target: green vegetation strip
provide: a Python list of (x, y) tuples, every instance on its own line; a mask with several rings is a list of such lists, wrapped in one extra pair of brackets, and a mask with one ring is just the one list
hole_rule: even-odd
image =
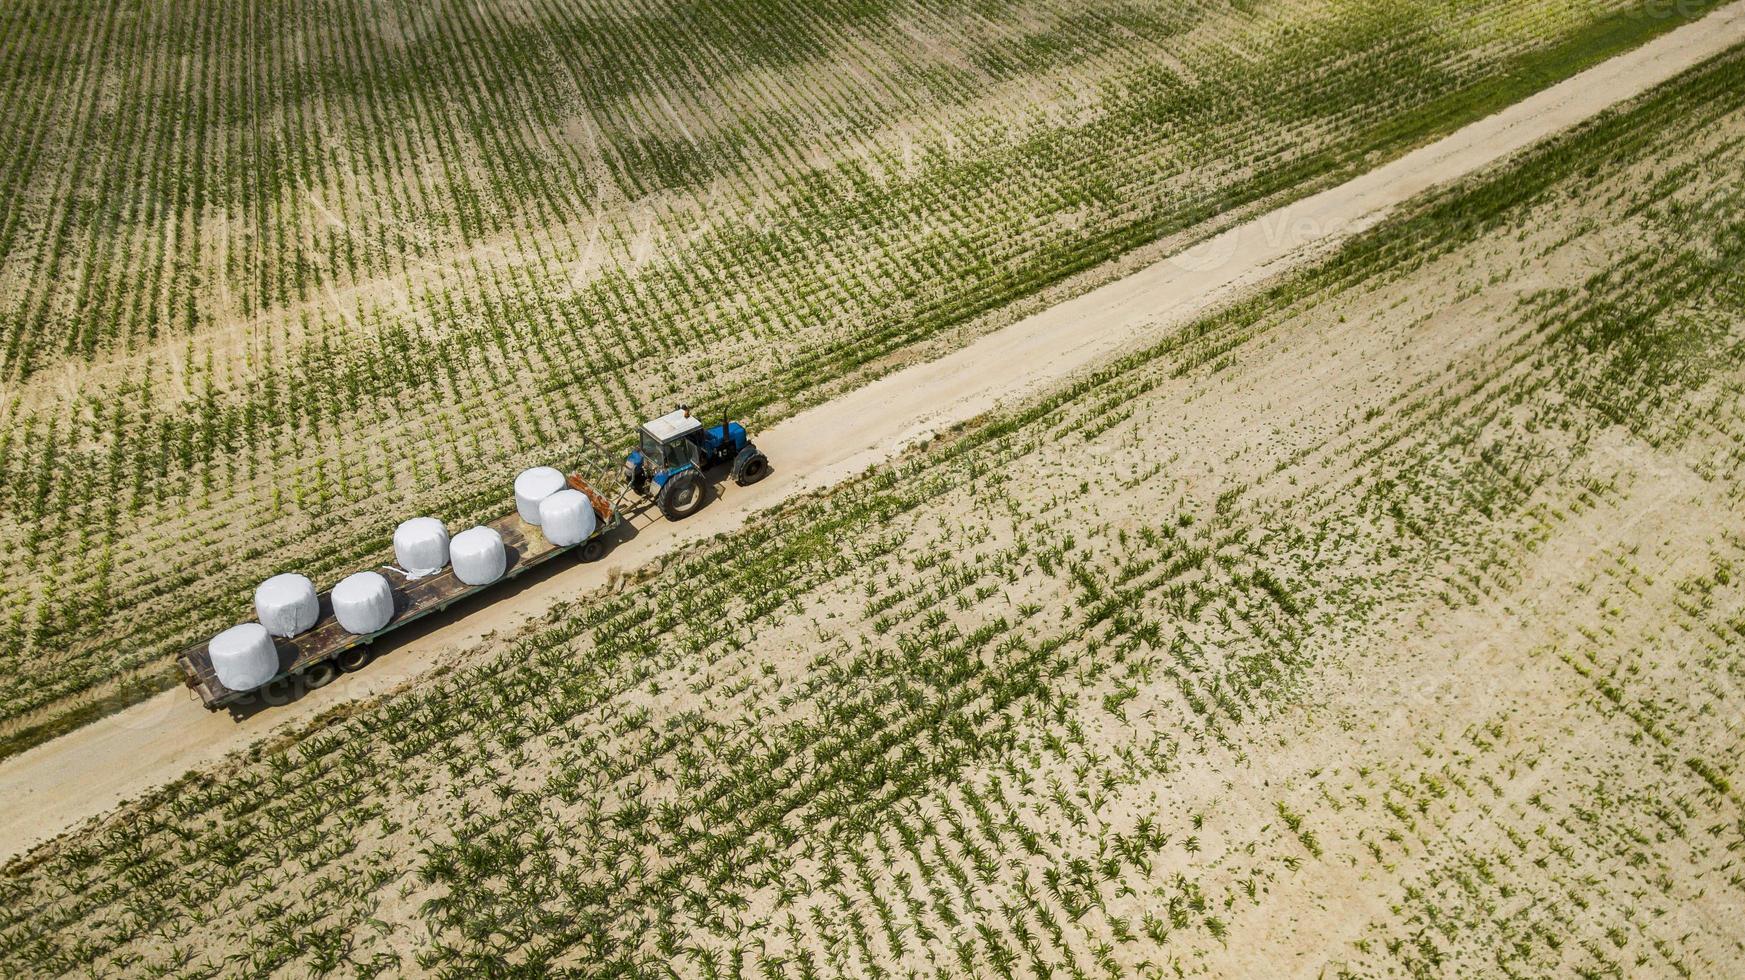
[[(906, 948), (970, 974), (1119, 972), (1108, 943), (1124, 889), (1139, 889), (1155, 912), (1115, 939), (1159, 945), (1222, 939), (1235, 901), (1260, 902), (1261, 884), (1195, 880), (1201, 817), (1108, 832), (1103, 808), (1124, 786), (1172, 772), (1185, 753), (1239, 755), (1254, 726), (1276, 716), (1315, 657), (1363, 633), (1390, 596), (1477, 589), (1497, 548), (1516, 548), (1548, 517), (1534, 499), (1588, 501), (1609, 492), (1568, 475), (1628, 403), (1643, 436), (1676, 451), (1696, 393), (1740, 352), (1704, 318), (1741, 322), (1745, 298), (1733, 272), (1745, 254), (1745, 214), (1681, 208), (1678, 192), (1709, 189), (1708, 161), (1684, 159), (1651, 188), (1593, 179), (1677, 156), (1710, 119), (1745, 113), (1745, 57), (1735, 53), (1506, 167), (1419, 204), (1305, 273), (1020, 410), (991, 418), (829, 494), (796, 502), (664, 570), (655, 581), (564, 608), (502, 650), (217, 773), (195, 776), (12, 867), (0, 887), (0, 958), (23, 973), (132, 968), (190, 974), (425, 970), (453, 977), (508, 972), (856, 975), (892, 970)], [(1556, 283), (1527, 297), (1494, 357), (1467, 375), (1399, 393), (1328, 462), (1355, 480), (1264, 503), (1234, 485), (1213, 501), (1147, 502), (1132, 530), (1071, 512), (1075, 496), (1153, 493), (1163, 465), (1134, 477), (1082, 468), (1075, 451), (1172, 378), (1207, 378), (1254, 340), (1374, 290), (1470, 243), (1511, 241), (1548, 209), (1617, 197), (1653, 241), (1581, 283)], [(1711, 765), (1674, 764), (1691, 816), (1733, 849), (1728, 778)], [(1338, 831), (1279, 799), (1276, 869), (1319, 859)], [(1394, 967), (1433, 968), (1442, 950), (1420, 929), (1418, 942), (1377, 946)], [(1124, 743), (1124, 711), (1143, 689), (1161, 736), (1149, 743)], [(1414, 831), (1432, 817), (1389, 797), (1401, 825)]]

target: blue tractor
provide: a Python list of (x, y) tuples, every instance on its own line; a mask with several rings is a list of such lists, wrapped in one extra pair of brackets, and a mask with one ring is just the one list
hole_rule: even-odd
[(639, 494), (654, 501), (669, 520), (679, 520), (697, 511), (704, 502), (706, 489), (701, 471), (724, 464), (731, 464), (730, 476), (741, 486), (757, 482), (769, 473), (769, 460), (748, 439), (744, 427), (723, 417), (720, 426), (708, 427), (691, 414), (689, 406), (681, 405), (673, 412), (647, 422), (641, 427), (639, 448), (627, 456), (625, 463), (626, 483)]

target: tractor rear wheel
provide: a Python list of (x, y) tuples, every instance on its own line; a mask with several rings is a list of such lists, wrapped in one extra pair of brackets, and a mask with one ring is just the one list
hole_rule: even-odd
[(703, 487), (694, 470), (687, 470), (669, 478), (659, 493), (658, 505), (668, 520), (677, 521), (697, 511), (703, 503)]
[(737, 485), (744, 486), (756, 483), (769, 473), (769, 464), (766, 456), (753, 445), (748, 443), (739, 453), (733, 463), (731, 474)]

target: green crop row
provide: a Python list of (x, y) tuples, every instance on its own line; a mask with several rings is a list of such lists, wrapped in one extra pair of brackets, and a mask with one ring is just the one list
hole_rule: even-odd
[[(1656, 480), (1655, 455), (1695, 462), (1718, 503), (1739, 507), (1745, 431), (1737, 336), (1745, 305), (1733, 273), (1745, 251), (1741, 211), (1698, 206), (1745, 157), (1745, 55), (1736, 53), (1579, 132), (1411, 208), (1298, 276), (1022, 408), (990, 417), (833, 492), (798, 501), (620, 591), (591, 596), (413, 688), (158, 792), (10, 867), (0, 885), (0, 956), (15, 972), (264, 973), (666, 972), (803, 977), (927, 973), (1094, 976), (1163, 970), (1213, 955), (1320, 870), (1378, 878), (1377, 924), (1326, 972), (1365, 960), (1371, 972), (1503, 968), (1518, 975), (1693, 968), (1727, 929), (1612, 909), (1651, 885), (1676, 900), (1737, 886), (1738, 810), (1723, 682), (1739, 673), (1740, 539), (1716, 540), (1714, 567), (1677, 583), (1677, 621), (1707, 644), (1673, 669), (1648, 650), (1612, 665), (1601, 629), (1558, 686), (1618, 725), (1559, 747), (1555, 728), (1504, 750), (1520, 718), (1400, 736), (1402, 755), (1268, 779), (1259, 763), (1318, 712), (1354, 650), (1402, 657), (1395, 623), (1523, 605), (1521, 576), (1556, 536), (1582, 541), (1584, 516), (1627, 497), (1623, 479)], [(1445, 359), (1318, 408), (1312, 393), (1242, 387), (1235, 378), (1342, 324), (1363, 340), (1356, 365), (1385, 349)], [(1593, 596), (1596, 628), (1625, 630), (1613, 600), (1637, 595), (1652, 619), (1668, 619), (1649, 576), (1621, 567), (1619, 590)], [(1413, 347), (1439, 313), (1410, 304), (1471, 290), (1486, 317)], [(1308, 430), (1264, 439), (1265, 408), (1309, 411)], [(1214, 429), (1218, 398), (1241, 398), (1256, 422)], [(1496, 703), (1558, 709), (1546, 691), (1498, 691)], [(1499, 848), (1462, 848), (1462, 836), (1500, 821)], [(1393, 723), (1357, 713), (1353, 726), (1379, 741)], [(1532, 283), (1514, 279), (1525, 260), (1559, 272)], [(1458, 357), (1439, 341), (1471, 335), (1478, 350)]]

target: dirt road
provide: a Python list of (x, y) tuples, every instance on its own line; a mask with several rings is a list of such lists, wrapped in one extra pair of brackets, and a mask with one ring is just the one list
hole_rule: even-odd
[(386, 691), (442, 662), (445, 655), (490, 633), (505, 633), (557, 602), (607, 584), (612, 572), (651, 561), (687, 543), (738, 527), (754, 512), (795, 494), (836, 483), (898, 453), (918, 439), (1006, 403), (1019, 402), (1234, 297), (1260, 281), (1299, 265), (1322, 248), (1373, 225), (1395, 206), (1434, 186), (1461, 178), (1545, 137), (1579, 123), (1744, 40), (1745, 5), (1743, 0), (1351, 181), (1233, 228), (1202, 245), (995, 332), (947, 356), (902, 370), (792, 418), (756, 438), (777, 466), (772, 476), (754, 488), (729, 488), (723, 498), (682, 524), (649, 523), (599, 564), (574, 566), (512, 586), (391, 648), (368, 668), (283, 707), (240, 720), (204, 712), (185, 691), (172, 691), (0, 763), (0, 860), (139, 794), (345, 701)]

